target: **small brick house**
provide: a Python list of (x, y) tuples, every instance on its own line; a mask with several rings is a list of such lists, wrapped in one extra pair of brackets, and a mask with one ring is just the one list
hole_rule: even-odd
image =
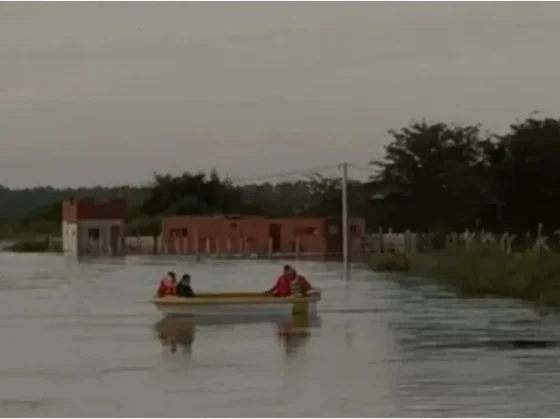
[[(269, 253), (293, 253), (299, 244), (299, 252), (324, 256), (340, 257), (342, 250), (342, 230), (340, 217), (324, 218), (307, 218), (299, 217), (274, 219), (257, 216), (246, 217), (221, 215), (219, 216), (179, 216), (167, 217), (162, 220), (162, 240), (169, 253), (251, 253), (262, 255)], [(350, 247), (355, 249), (365, 235), (365, 220), (361, 218), (349, 218)]]
[(126, 213), (126, 203), (124, 199), (119, 199), (107, 201), (96, 201), (92, 199), (86, 199), (74, 200), (70, 199), (62, 201), (62, 236), (64, 253), (79, 255), (89, 254), (93, 255), (116, 256), (124, 253), (124, 221)]

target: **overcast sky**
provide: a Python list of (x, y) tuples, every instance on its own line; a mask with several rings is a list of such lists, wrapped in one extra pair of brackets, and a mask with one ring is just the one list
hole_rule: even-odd
[(560, 36), (560, 3), (362, 3), (0, 3), (0, 183), (13, 187), (52, 184), (56, 186), (134, 183), (149, 180), (153, 171), (194, 171), (213, 167), (233, 177), (248, 177), (346, 161), (361, 164), (382, 155), (388, 129), (401, 127), (414, 119), (479, 122), (494, 130), (505, 130), (513, 118), (522, 118), (537, 110), (550, 117), (560, 115), (560, 59), (558, 55)]

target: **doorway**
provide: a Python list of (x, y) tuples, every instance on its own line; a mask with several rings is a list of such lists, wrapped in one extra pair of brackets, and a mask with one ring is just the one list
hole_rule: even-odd
[(115, 256), (119, 255), (120, 251), (121, 230), (120, 226), (113, 225), (110, 229), (110, 236), (111, 256)]
[(326, 244), (327, 259), (341, 260), (342, 256), (342, 222), (340, 218), (328, 218), (325, 222)]
[(275, 253), (279, 253), (281, 250), (282, 237), (281, 236), (281, 224), (279, 223), (272, 223), (270, 224), (269, 225), (269, 237), (271, 238), (272, 242), (272, 252)]

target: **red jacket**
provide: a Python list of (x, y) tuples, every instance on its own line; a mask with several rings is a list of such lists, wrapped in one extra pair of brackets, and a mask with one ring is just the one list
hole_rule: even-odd
[(161, 298), (168, 295), (176, 295), (176, 282), (167, 277), (163, 277), (160, 281), (157, 293), (158, 298)]
[(271, 290), (272, 293), (276, 296), (286, 296), (290, 295), (291, 291), (290, 279), (289, 276), (285, 275), (281, 275), (273, 286)]

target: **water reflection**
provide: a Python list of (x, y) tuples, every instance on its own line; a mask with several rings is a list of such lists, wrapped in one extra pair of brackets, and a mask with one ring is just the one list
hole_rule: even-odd
[(311, 328), (321, 328), (321, 322), (319, 316), (299, 315), (277, 323), (277, 335), (280, 341), (284, 346), (285, 352), (287, 356), (293, 356), (302, 348), (306, 345), (312, 335)]
[(154, 324), (154, 332), (164, 349), (176, 354), (180, 350), (182, 354), (187, 355), (192, 354), (196, 328), (207, 326), (253, 324), (262, 324), (269, 323), (275, 325), (278, 339), (284, 347), (286, 355), (290, 356), (294, 354), (307, 343), (312, 334), (310, 329), (321, 327), (321, 322), (319, 317), (315, 315), (300, 315), (288, 317), (282, 316), (267, 317), (245, 316), (230, 316), (188, 317), (166, 317)]
[(195, 335), (195, 325), (192, 319), (186, 318), (165, 318), (157, 322), (154, 326), (154, 330), (164, 349), (169, 349), (171, 353), (176, 353), (180, 346), (182, 350), (182, 353), (186, 355), (192, 353), (192, 347)]

